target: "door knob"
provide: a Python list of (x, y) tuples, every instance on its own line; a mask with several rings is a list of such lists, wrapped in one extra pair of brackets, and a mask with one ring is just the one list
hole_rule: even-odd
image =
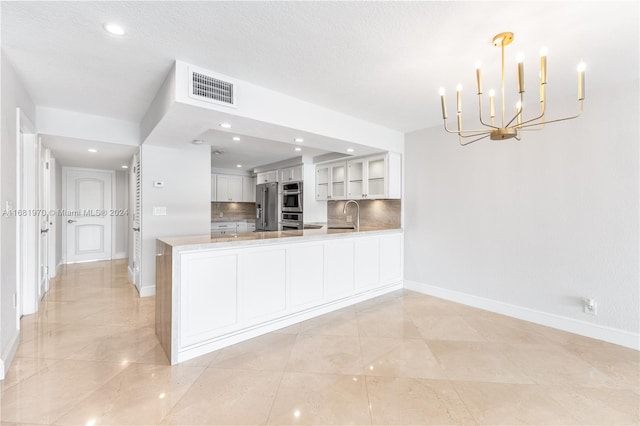
[(132, 230), (138, 232), (140, 231), (140, 227), (135, 227), (131, 229), (134, 229)]
[(40, 232), (41, 234), (48, 233), (49, 229), (41, 229)]
[(70, 220), (67, 221), (69, 224), (77, 222), (77, 220), (68, 219)]

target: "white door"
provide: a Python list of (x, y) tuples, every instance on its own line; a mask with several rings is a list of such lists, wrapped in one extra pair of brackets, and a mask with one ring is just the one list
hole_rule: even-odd
[(38, 143), (40, 152), (39, 171), (38, 211), (41, 213), (38, 215), (40, 238), (39, 244), (38, 271), (38, 298), (41, 299), (49, 289), (49, 273), (48, 269), (49, 257), (49, 232), (50, 228), (49, 224), (50, 196), (50, 181), (49, 166), (50, 154), (49, 150), (45, 148), (39, 139)]
[(115, 175), (113, 171), (65, 168), (64, 172), (65, 176), (66, 250), (66, 263), (111, 259), (112, 219), (110, 212), (112, 205), (112, 182)]
[(138, 154), (133, 157), (133, 174), (132, 178), (135, 185), (133, 193), (135, 198), (133, 203), (134, 211), (132, 226), (133, 238), (133, 283), (138, 289), (139, 292), (141, 288), (141, 240), (141, 179), (141, 165)]

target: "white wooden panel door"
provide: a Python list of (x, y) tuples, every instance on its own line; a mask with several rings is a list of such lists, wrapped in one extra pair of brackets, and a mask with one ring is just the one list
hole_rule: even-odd
[(258, 322), (267, 317), (275, 318), (280, 311), (284, 314), (286, 307), (286, 249), (281, 246), (272, 246), (267, 249), (246, 249), (243, 259), (241, 287), (243, 314), (245, 325), (250, 325)]
[(38, 297), (42, 300), (49, 287), (49, 273), (48, 269), (49, 259), (49, 217), (48, 213), (50, 209), (50, 174), (49, 169), (50, 155), (50, 151), (43, 146), (39, 139), (39, 145), (40, 157), (39, 168), (40, 174), (39, 178), (38, 205), (40, 212), (47, 212), (47, 214), (42, 214), (39, 218), (40, 237), (39, 258), (39, 286)]
[(66, 263), (111, 259), (112, 216), (110, 215), (112, 194), (112, 180), (115, 172), (84, 169), (70, 169), (65, 169), (66, 179), (66, 200), (65, 204), (66, 214)]
[(326, 294), (329, 299), (335, 299), (341, 296), (351, 294), (354, 288), (354, 246), (352, 240), (339, 240), (327, 242), (325, 246), (325, 278)]
[(236, 328), (238, 323), (237, 274), (238, 259), (240, 251), (229, 250), (214, 254), (210, 252), (185, 254), (181, 256), (181, 284), (180, 289), (181, 305), (188, 308), (180, 310), (180, 346), (183, 347), (215, 336)]
[(375, 238), (363, 238), (354, 241), (354, 279), (356, 289), (361, 289), (377, 285), (379, 282), (379, 239)]
[(313, 304), (322, 299), (324, 295), (324, 278), (323, 263), (324, 251), (322, 243), (317, 245), (299, 246), (287, 250), (287, 264), (289, 268), (290, 295), (291, 307), (298, 308)]

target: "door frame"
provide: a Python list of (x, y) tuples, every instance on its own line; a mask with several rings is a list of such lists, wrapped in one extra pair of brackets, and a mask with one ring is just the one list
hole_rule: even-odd
[[(25, 264), (23, 249), (23, 241), (25, 241), (26, 236), (23, 229), (24, 223), (23, 216), (16, 214), (16, 283), (15, 300), (17, 328), (20, 329), (20, 319), (25, 312), (24, 306), (27, 302), (32, 308), (28, 310), (28, 314), (37, 312), (39, 307), (39, 298), (37, 297), (39, 285), (39, 274), (37, 270), (30, 271), (35, 274), (35, 281), (33, 284), (37, 287), (28, 293), (34, 296), (26, 299), (24, 286), (26, 285), (24, 272)], [(24, 136), (29, 135), (34, 138), (37, 146), (38, 136), (36, 132), (36, 128), (20, 107), (16, 107), (16, 212), (21, 212), (24, 208), (24, 187), (23, 182), (25, 166), (23, 155), (23, 150)], [(39, 228), (39, 224), (36, 220), (35, 230), (37, 237), (35, 247), (35, 268), (39, 268), (38, 259), (40, 247)], [(39, 159), (37, 162), (34, 156), (36, 176), (35, 180), (36, 192), (35, 196), (37, 201), (39, 196), (38, 179)]]
[[(61, 209), (66, 210), (67, 194), (67, 175), (68, 171), (73, 171), (98, 172), (110, 174), (111, 180), (111, 192), (110, 196), (112, 209), (115, 204), (116, 179), (114, 170), (85, 168), (81, 167), (62, 167), (62, 199), (61, 201), (62, 205)], [(66, 217), (63, 217), (62, 223), (61, 238), (62, 264), (67, 264), (67, 222)], [(111, 240), (109, 250), (111, 260), (114, 258), (114, 252), (116, 233), (114, 217), (115, 216), (109, 215), (111, 222)], [(90, 261), (85, 261), (73, 262), (75, 263), (92, 262)]]

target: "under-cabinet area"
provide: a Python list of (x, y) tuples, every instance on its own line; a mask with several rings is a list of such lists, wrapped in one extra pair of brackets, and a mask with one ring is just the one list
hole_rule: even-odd
[(402, 274), (403, 231), (399, 229), (383, 229), (357, 232), (321, 229), (323, 230), (255, 233), (244, 238), (213, 239), (205, 237), (163, 239), (157, 241), (157, 284), (156, 333), (171, 363), (175, 364), (244, 340), (401, 288)]

